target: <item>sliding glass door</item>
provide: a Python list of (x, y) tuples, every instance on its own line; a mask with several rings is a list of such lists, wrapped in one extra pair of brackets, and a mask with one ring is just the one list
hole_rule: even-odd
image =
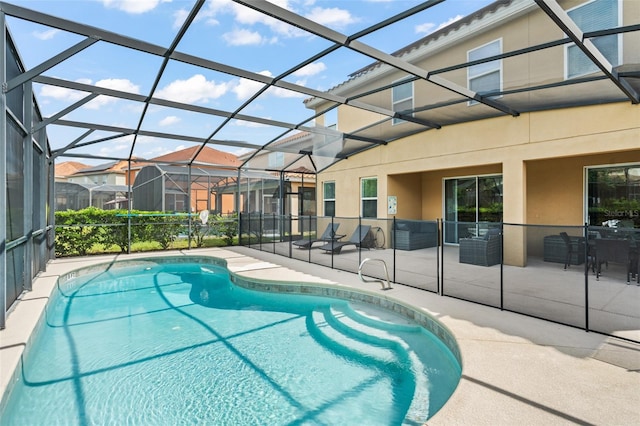
[(587, 220), (589, 225), (622, 228), (640, 228), (640, 163), (622, 166), (610, 167), (596, 167), (587, 169), (587, 192), (588, 196), (587, 207)]
[(457, 243), (459, 238), (482, 235), (488, 227), (479, 222), (502, 222), (502, 175), (492, 175), (490, 176), (481, 176), (447, 179), (444, 183), (445, 200), (444, 205), (444, 216), (447, 223), (445, 227), (445, 243)]

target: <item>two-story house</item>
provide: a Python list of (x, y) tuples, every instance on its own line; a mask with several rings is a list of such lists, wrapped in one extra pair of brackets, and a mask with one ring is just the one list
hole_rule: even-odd
[[(523, 0), (498, 1), (396, 52), (394, 56), (425, 72), (427, 79), (378, 62), (355, 72), (348, 81), (332, 89), (332, 93), (396, 111), (406, 118), (385, 116), (344, 105), (338, 108), (337, 126), (347, 144), (351, 135), (364, 141), (368, 137), (389, 141), (335, 164), (318, 175), (318, 213), (340, 216), (382, 217), (472, 222), (493, 221), (517, 224), (598, 225), (612, 218), (640, 228), (640, 111), (636, 100), (640, 70), (640, 33), (629, 30), (640, 23), (640, 2), (633, 0), (571, 0), (559, 2), (563, 19), (590, 36), (587, 47), (601, 55), (596, 63), (535, 3)], [(521, 265), (526, 255), (526, 238), (523, 232), (505, 235), (505, 262)], [(444, 229), (445, 242), (455, 244), (461, 236), (460, 228), (453, 225)], [(328, 103), (314, 97), (306, 101), (307, 107), (321, 112)], [(608, 63), (612, 67), (609, 73), (602, 71)]]

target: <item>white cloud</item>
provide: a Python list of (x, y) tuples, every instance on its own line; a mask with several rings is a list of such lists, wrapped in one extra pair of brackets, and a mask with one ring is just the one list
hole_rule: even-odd
[[(127, 79), (104, 79), (96, 82), (95, 86), (121, 91), (129, 93), (139, 94), (139, 87)], [(85, 105), (86, 108), (91, 109), (99, 109), (108, 104), (114, 103), (119, 99), (109, 96), (101, 95)]]
[(328, 8), (314, 7), (310, 13), (305, 16), (307, 18), (322, 25), (337, 28), (343, 28), (357, 21), (350, 13), (350, 12), (344, 9), (334, 8)]
[(252, 31), (244, 29), (237, 29), (230, 32), (223, 34), (223, 37), (228, 44), (233, 46), (248, 45), (258, 45), (263, 44), (264, 40), (262, 36), (257, 32)]
[(426, 23), (418, 25), (414, 27), (416, 33), (428, 35), (441, 29), (463, 18), (463, 15), (457, 15), (442, 23), (436, 27), (436, 23)]
[[(242, 78), (241, 77), (233, 87), (232, 90), (236, 95), (239, 100), (245, 100), (253, 95), (264, 86), (264, 84), (256, 81)], [(306, 95), (286, 89), (278, 87), (272, 87), (267, 90), (267, 94), (280, 98), (304, 98)], [(260, 74), (271, 77), (273, 76), (271, 72), (265, 70), (259, 73)], [(295, 83), (302, 85), (306, 82), (303, 80)]]
[(107, 145), (102, 147), (99, 151), (99, 155), (106, 156), (110, 156), (117, 153), (122, 152), (127, 152), (130, 150), (131, 146), (130, 144), (124, 144), (120, 143), (122, 144), (115, 144), (117, 145), (109, 144)]
[(137, 94), (139, 93), (139, 87), (127, 79), (104, 79), (96, 82), (95, 85), (99, 87), (107, 88), (120, 91)]
[(224, 95), (229, 89), (229, 83), (223, 83), (217, 84), (213, 81), (208, 81), (202, 74), (197, 74), (186, 80), (176, 80), (171, 83), (157, 92), (156, 95), (161, 98), (187, 103), (203, 102), (205, 103), (212, 99), (216, 99)]
[[(231, 3), (232, 10), (235, 15), (235, 19), (239, 22), (244, 24), (251, 25), (261, 23), (271, 27), (278, 28), (281, 21), (276, 20), (276, 19), (263, 14), (253, 9), (235, 3)], [(271, 0), (270, 2), (281, 8), (288, 10), (292, 10), (287, 0)]]
[(449, 20), (439, 25), (437, 29), (441, 29), (463, 18), (463, 15), (458, 15), (454, 17), (449, 19)]
[[(234, 86), (232, 90), (236, 95), (239, 100), (246, 100), (259, 90), (265, 85), (259, 82), (243, 78), (240, 78)], [(273, 75), (268, 71), (263, 71), (258, 74), (260, 74), (271, 77)]]
[(433, 23), (422, 23), (424, 24), (416, 25), (415, 28), (415, 33), (420, 34), (428, 34), (432, 33), (437, 24)]
[[(265, 124), (237, 119), (232, 122), (232, 125), (239, 127), (254, 128), (265, 127), (269, 127), (271, 126)], [(268, 117), (262, 117), (268, 119), (270, 118)]]
[(179, 9), (173, 13), (173, 17), (174, 19), (173, 26), (172, 24), (173, 29), (178, 29), (182, 26), (189, 14), (189, 11), (184, 9)]
[(77, 101), (88, 95), (87, 93), (56, 86), (43, 86), (40, 91), (40, 96), (46, 98), (52, 98), (56, 100), (63, 100), (73, 102)]
[[(297, 28), (247, 7), (228, 0), (212, 0), (207, 3), (207, 9), (202, 11), (199, 15), (199, 19), (205, 19), (208, 24), (215, 25), (219, 23), (217, 16), (223, 14), (228, 14), (233, 15), (235, 22), (241, 26), (245, 26), (263, 25), (267, 27), (274, 33), (281, 36), (292, 37), (306, 35), (307, 33)], [(271, 3), (288, 10), (293, 10), (287, 0), (272, 0)], [(271, 44), (277, 40), (277, 36), (270, 36), (260, 35), (263, 41), (268, 40)]]
[(201, 12), (209, 16), (224, 12), (226, 10), (230, 10), (233, 6), (233, 2), (230, 0), (211, 0), (206, 3), (207, 9)]
[(310, 64), (309, 64), (295, 72), (292, 74), (298, 77), (306, 77), (315, 75), (324, 71), (327, 69), (326, 65), (322, 62), (315, 62)]
[(165, 126), (169, 126), (177, 123), (181, 121), (182, 120), (178, 117), (174, 116), (168, 116), (159, 121), (159, 125), (164, 127)]
[(48, 29), (50, 30), (39, 31), (35, 31), (31, 34), (35, 37), (40, 40), (49, 40), (53, 38), (56, 34), (60, 32), (58, 29)]
[(102, 0), (104, 6), (108, 8), (113, 8), (121, 10), (127, 13), (134, 14), (139, 14), (147, 12), (154, 9), (162, 2), (167, 2), (167, 0)]
[[(271, 87), (268, 91), (268, 93), (276, 97), (281, 98), (304, 98), (309, 96), (301, 93), (282, 88), (278, 87)], [(303, 86), (306, 84), (306, 81), (301, 80), (296, 82), (296, 84)]]
[[(52, 98), (60, 101), (75, 102), (89, 95), (87, 92), (80, 91), (54, 86), (43, 86), (40, 92), (40, 96), (47, 98)], [(127, 79), (103, 79), (95, 83), (95, 86), (117, 90), (137, 94), (139, 93), (139, 87)], [(98, 109), (107, 104), (116, 102), (118, 99), (113, 97), (101, 95), (84, 105), (85, 108), (92, 109)], [(85, 84), (92, 84), (92, 81), (88, 79), (78, 79), (77, 82)]]

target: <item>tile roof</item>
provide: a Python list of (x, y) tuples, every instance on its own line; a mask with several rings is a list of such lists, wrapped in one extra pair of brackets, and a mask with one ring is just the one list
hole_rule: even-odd
[(72, 161), (65, 161), (67, 162), (62, 162), (55, 165), (55, 176), (68, 176), (73, 174), (82, 169), (87, 168), (91, 166), (78, 162)]
[[(219, 165), (239, 166), (241, 163), (238, 159), (238, 157), (230, 153), (221, 151), (205, 146), (194, 161), (197, 163), (205, 163)], [(174, 162), (186, 162), (191, 161), (200, 146), (194, 146), (189, 148), (188, 148), (160, 156), (150, 159), (156, 162), (165, 162), (169, 163)]]

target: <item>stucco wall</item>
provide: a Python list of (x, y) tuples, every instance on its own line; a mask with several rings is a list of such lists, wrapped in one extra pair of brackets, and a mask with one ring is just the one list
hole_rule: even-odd
[[(378, 217), (387, 217), (386, 195), (398, 195), (398, 217), (416, 218), (419, 202), (422, 220), (442, 217), (442, 178), (468, 176), (503, 172), (505, 183), (505, 220), (517, 223), (582, 224), (584, 199), (583, 170), (585, 166), (640, 162), (640, 108), (628, 102), (622, 103), (573, 108), (523, 114), (518, 117), (502, 117), (444, 127), (439, 130), (431, 130), (375, 148), (338, 163), (319, 175), (318, 181), (334, 180), (336, 184), (336, 214), (340, 216), (358, 216), (360, 199), (359, 181), (361, 177), (378, 176)], [(539, 206), (551, 203), (555, 207), (548, 209)], [(507, 192), (507, 186), (515, 181), (515, 186)], [(562, 212), (560, 215), (549, 213), (556, 209)]]
[(585, 174), (584, 167), (593, 166), (632, 163), (640, 163), (640, 150), (635, 151), (611, 153), (600, 155), (532, 161), (527, 164), (528, 179), (527, 192), (528, 205), (527, 212), (527, 223), (534, 224), (582, 225), (585, 221), (584, 202), (585, 204), (584, 183)]

